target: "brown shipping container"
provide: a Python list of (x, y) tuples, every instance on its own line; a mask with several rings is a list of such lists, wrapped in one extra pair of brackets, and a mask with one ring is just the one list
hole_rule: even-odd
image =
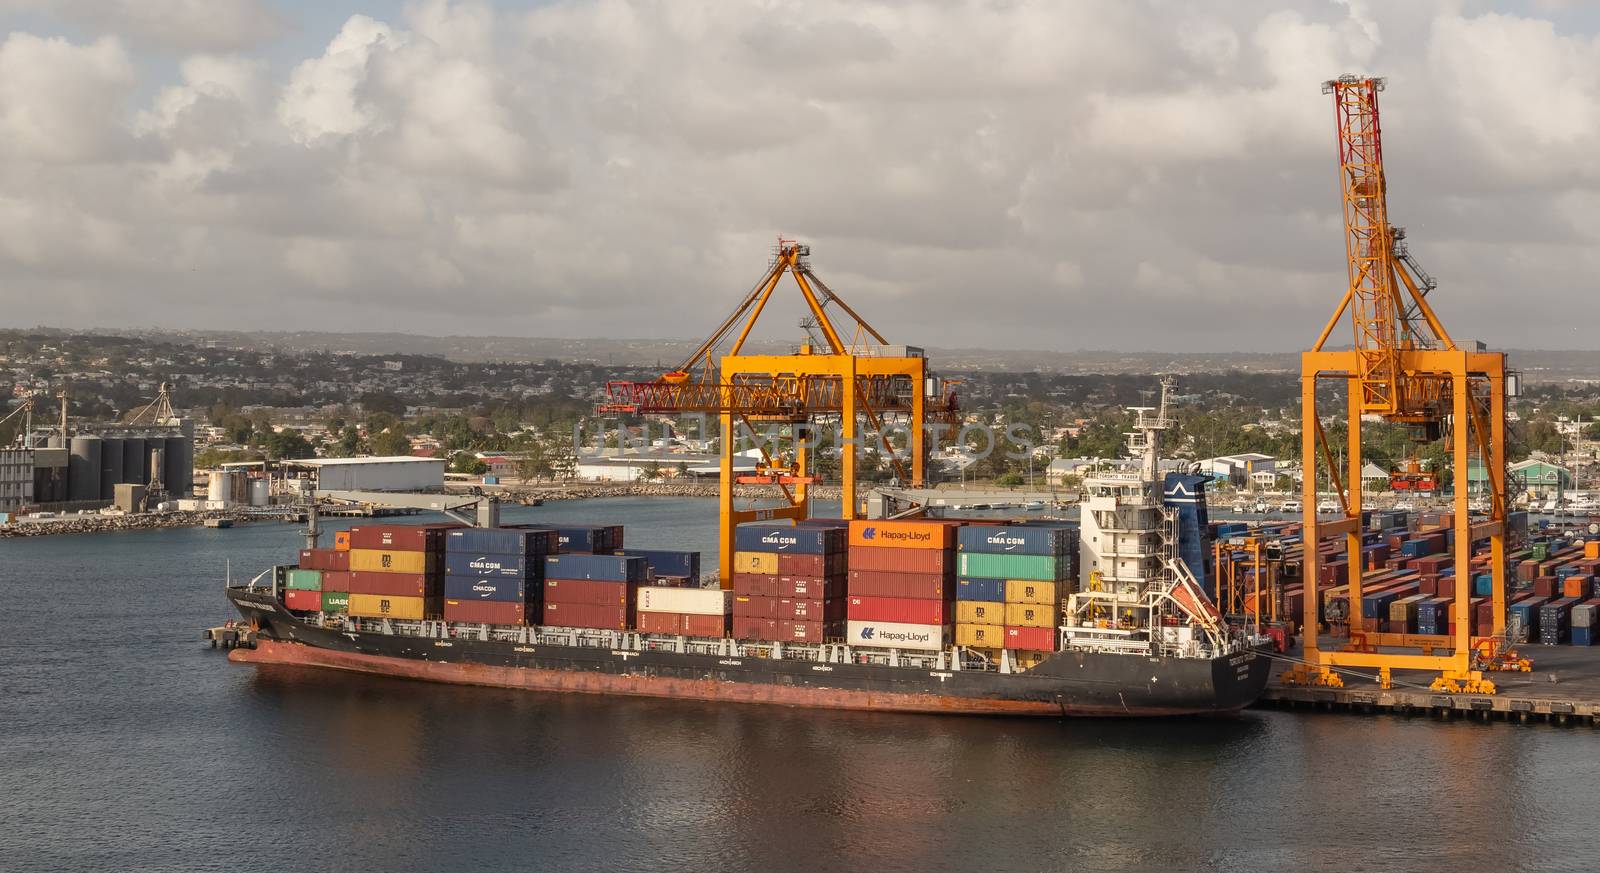
[(822, 555), (786, 553), (779, 553), (777, 569), (780, 576), (808, 577), (841, 576), (847, 571), (848, 557), (846, 553), (840, 552)]
[(685, 634), (690, 636), (720, 638), (728, 636), (728, 627), (729, 617), (720, 615), (685, 615), (683, 618)]
[(298, 566), (303, 569), (311, 569), (325, 571), (348, 571), (350, 567), (350, 552), (333, 549), (309, 549), (300, 551)]
[(630, 624), (630, 609), (626, 606), (599, 605), (590, 603), (547, 602), (543, 606), (544, 624), (552, 626), (627, 630)]
[(684, 634), (684, 615), (679, 613), (653, 612), (639, 612), (637, 616), (637, 629), (642, 632), (653, 633)]
[(352, 527), (349, 532), (350, 548), (391, 551), (442, 551), (445, 531), (461, 525), (389, 525), (363, 525)]
[(777, 618), (777, 606), (779, 598), (773, 597), (735, 595), (733, 600), (732, 609), (732, 615), (739, 618)]
[(848, 566), (850, 570), (929, 574), (954, 574), (956, 565), (956, 552), (952, 550), (934, 549), (917, 549), (862, 546), (852, 546), (848, 554)]
[(445, 599), (443, 603), (443, 616), (446, 621), (503, 625), (522, 625), (526, 620), (525, 605), (521, 602), (464, 600)]
[(942, 575), (897, 573), (878, 571), (865, 571), (851, 570), (847, 589), (850, 596), (916, 598), (940, 600), (953, 598), (955, 588), (954, 579)]
[(844, 596), (847, 592), (847, 582), (844, 576), (830, 577), (791, 577), (785, 576), (778, 579), (778, 596), (792, 599), (811, 600), (819, 600)]
[(732, 620), (732, 635), (734, 639), (763, 641), (773, 641), (780, 640), (779, 631), (779, 624), (776, 619), (735, 616)]
[(429, 584), (430, 577), (426, 574), (411, 574), (353, 571), (349, 573), (348, 590), (353, 594), (420, 597), (433, 594)]
[(844, 635), (843, 621), (801, 621), (779, 620), (778, 625), (778, 638), (784, 641), (802, 643), (823, 643), (829, 638), (838, 638)]
[(545, 579), (543, 588), (546, 603), (553, 602), (610, 606), (627, 606), (633, 601), (632, 592), (637, 587), (625, 582), (590, 580)]
[(323, 571), (322, 576), (322, 591), (349, 592), (351, 572)]
[(733, 576), (733, 589), (736, 595), (751, 597), (774, 597), (779, 596), (780, 590), (779, 576), (774, 576), (747, 574), (738, 573)]

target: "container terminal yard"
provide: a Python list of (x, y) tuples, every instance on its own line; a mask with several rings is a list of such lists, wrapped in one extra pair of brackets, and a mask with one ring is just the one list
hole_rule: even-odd
[[(456, 524), (359, 526), (324, 547), (313, 514), (301, 557), (227, 589), (242, 619), (206, 632), (243, 663), (304, 665), (462, 684), (905, 712), (1114, 716), (1226, 713), (1254, 705), (1595, 724), (1600, 700), (1600, 525), (1554, 529), (1514, 511), (1506, 464), (1506, 402), (1519, 388), (1503, 354), (1451, 336), (1435, 306), (1437, 289), (1389, 218), (1378, 106), (1384, 80), (1346, 76), (1323, 84), (1335, 111), (1349, 285), (1302, 360), (1301, 520), (1253, 523), (1210, 520), (1203, 476), (1158, 472), (1172, 380), (1163, 380), (1160, 405), (1138, 408), (1127, 447), (1139, 470), (1089, 476), (1076, 521), (957, 517), (904, 497), (924, 485), (928, 427), (961, 421), (957, 397), (916, 347), (893, 345), (815, 275), (807, 245), (781, 239), (764, 276), (691, 356), (653, 382), (612, 382), (599, 412), (635, 416), (712, 413), (724, 428), (775, 426), (789, 444), (764, 446), (754, 471), (735, 466), (733, 439), (721, 441), (718, 574), (701, 574), (698, 552), (627, 550), (619, 525), (502, 527), (492, 498), (451, 506)], [(1403, 424), (1417, 444), (1444, 443), (1456, 483), (1482, 469), (1479, 500), (1457, 486), (1448, 509), (1423, 513), (1364, 506), (1362, 420)], [(786, 276), (804, 299), (812, 339), (790, 355), (743, 354), (750, 332)], [(808, 433), (830, 425), (840, 431), (844, 519), (813, 518)], [(907, 485), (894, 502), (856, 491), (858, 433), (873, 433)], [(779, 505), (740, 506), (738, 485), (776, 486)], [(1328, 433), (1335, 424), (1348, 435), (1337, 460)], [(904, 424), (902, 447), (887, 437), (893, 423)], [(1337, 505), (1324, 513), (1323, 484)]]

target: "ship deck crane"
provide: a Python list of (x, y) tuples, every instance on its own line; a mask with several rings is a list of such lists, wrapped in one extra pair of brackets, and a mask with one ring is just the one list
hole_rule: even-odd
[[(1302, 476), (1305, 540), (1304, 661), (1286, 674), (1286, 682), (1315, 685), (1342, 686), (1335, 667), (1377, 669), (1380, 684), (1389, 687), (1393, 669), (1436, 671), (1435, 691), (1494, 693), (1494, 684), (1479, 667), (1516, 661), (1502, 651), (1506, 613), (1506, 516), (1505, 411), (1507, 374), (1505, 354), (1463, 347), (1451, 338), (1427, 299), (1436, 282), (1416, 265), (1403, 241), (1404, 231), (1389, 224), (1378, 100), (1384, 79), (1347, 76), (1324, 83), (1322, 92), (1334, 96), (1349, 286), (1311, 350), (1302, 354)], [(1454, 482), (1454, 596), (1449, 636), (1379, 633), (1361, 619), (1362, 571), (1361, 421), (1368, 414), (1409, 426), (1418, 442), (1448, 439)], [(1318, 539), (1343, 535), (1352, 618), (1350, 642), (1339, 651), (1323, 651), (1317, 640)], [(1317, 409), (1317, 387), (1323, 381), (1342, 381), (1347, 386), (1347, 495)], [(1471, 544), (1486, 539), (1490, 542), (1493, 610), (1492, 635), (1470, 635)], [(1467, 490), (1469, 457), (1476, 452), (1487, 474), (1488, 517), (1470, 518)], [(1315, 493), (1319, 464), (1325, 464), (1342, 507), (1342, 517), (1332, 522), (1318, 519)], [(1349, 351), (1324, 348), (1346, 314), (1353, 344)]]
[[(720, 421), (719, 548), (724, 587), (731, 587), (734, 529), (743, 522), (776, 519), (806, 520), (811, 514), (808, 486), (815, 482), (813, 454), (820, 423), (837, 420), (844, 518), (854, 518), (859, 510), (855, 484), (862, 421), (872, 429), (901, 482), (917, 486), (924, 484), (929, 420), (955, 421), (955, 395), (941, 391), (921, 356), (882, 354), (888, 341), (817, 277), (809, 263), (810, 246), (780, 238), (766, 273), (706, 341), (671, 371), (650, 382), (608, 382), (601, 414), (655, 415), (712, 414)], [(807, 342), (788, 355), (747, 354), (744, 349), (752, 331), (786, 275), (791, 276), (809, 314), (802, 326), (820, 345)], [(754, 475), (736, 475), (734, 458), (740, 439), (754, 436), (758, 424), (776, 429), (780, 444), (754, 439), (762, 455)], [(778, 485), (783, 499), (778, 507), (748, 509), (735, 506), (735, 484)], [(897, 452), (885, 428), (891, 421), (905, 423), (906, 460)], [(854, 322), (854, 332), (844, 334), (839, 327)]]

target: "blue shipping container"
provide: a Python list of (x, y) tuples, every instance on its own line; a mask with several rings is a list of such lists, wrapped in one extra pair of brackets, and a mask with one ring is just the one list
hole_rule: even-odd
[(1070, 537), (1064, 528), (1011, 526), (970, 525), (956, 529), (958, 549), (971, 552), (996, 554), (1003, 553), (1042, 556), (1055, 556), (1064, 554), (1070, 541), (1075, 546), (1075, 538)]
[(1005, 579), (967, 578), (961, 578), (957, 580), (956, 591), (956, 599), (961, 600), (970, 600), (1000, 602), (1005, 602)]
[(563, 552), (597, 553), (608, 553), (623, 547), (622, 526), (612, 525), (562, 525), (557, 527), (559, 547)]
[(760, 552), (789, 552), (803, 554), (826, 554), (844, 550), (847, 541), (845, 529), (840, 528), (761, 523), (739, 525), (735, 532), (735, 549), (739, 551)]
[(486, 554), (474, 552), (448, 551), (445, 558), (445, 571), (447, 575), (476, 576), (490, 576), (506, 579), (525, 579), (532, 573), (536, 578), (543, 565), (541, 559), (509, 554)]
[(566, 554), (545, 557), (545, 579), (568, 580), (592, 580), (626, 582), (643, 582), (647, 574), (647, 566), (643, 558), (610, 555)]
[(696, 551), (624, 549), (617, 551), (617, 555), (642, 558), (657, 576), (687, 577), (697, 581), (700, 576), (700, 567), (701, 553)]
[(446, 552), (456, 551), (508, 555), (541, 556), (551, 553), (552, 540), (549, 528), (463, 528), (448, 531), (446, 537)]
[(1573, 646), (1590, 646), (1594, 644), (1594, 628), (1590, 627), (1575, 627), (1570, 628), (1570, 641)]
[(531, 588), (522, 578), (502, 578), (449, 574), (444, 578), (443, 595), (447, 599), (511, 602), (523, 602), (531, 592), (537, 598), (542, 591), (542, 583), (536, 583)]

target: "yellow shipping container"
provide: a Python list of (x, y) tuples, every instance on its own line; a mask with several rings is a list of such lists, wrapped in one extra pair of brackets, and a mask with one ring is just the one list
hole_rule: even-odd
[(1048, 628), (1057, 626), (1057, 609), (1054, 605), (1049, 606), (1025, 603), (1007, 603), (1005, 607), (1005, 624), (1009, 626), (1022, 627)]
[(1026, 670), (1039, 664), (1047, 657), (1048, 653), (1018, 650), (1013, 652), (1013, 668), (1019, 670)]
[(422, 620), (425, 616), (425, 598), (401, 596), (360, 594), (349, 594), (349, 614), (358, 617), (384, 617), (407, 620)]
[(1008, 580), (1005, 585), (1005, 597), (1007, 603), (1055, 605), (1057, 602), (1057, 584), (1052, 582), (1025, 580)]
[(778, 575), (778, 554), (772, 553), (739, 551), (734, 553), (734, 573), (742, 573), (773, 576)]
[(1003, 625), (1005, 616), (1005, 604), (988, 601), (957, 600), (956, 605), (956, 619), (957, 623)]
[(999, 648), (1003, 646), (1005, 638), (1004, 627), (986, 624), (957, 624), (955, 637), (957, 645), (988, 648)]
[(433, 572), (436, 568), (436, 557), (434, 553), (417, 551), (394, 551), (363, 549), (351, 549), (350, 554), (350, 567), (351, 571), (417, 574)]

